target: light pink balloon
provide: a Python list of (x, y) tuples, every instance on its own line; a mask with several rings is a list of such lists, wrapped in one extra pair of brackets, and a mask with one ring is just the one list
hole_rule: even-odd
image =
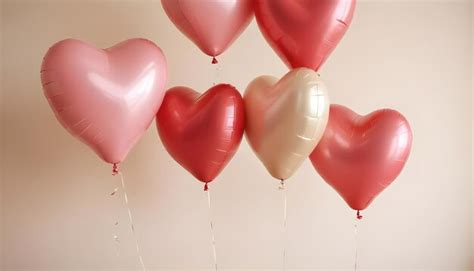
[(130, 39), (107, 49), (99, 49), (77, 40), (68, 39), (59, 42), (51, 47), (44, 58), (41, 69), (41, 78), (45, 95), (57, 118), (68, 131), (91, 147), (102, 159), (109, 163), (120, 163), (150, 125), (163, 100), (166, 77), (166, 62), (162, 51), (153, 42), (143, 39)]
[(253, 14), (253, 5), (252, 0), (162, 0), (162, 5), (170, 20), (176, 25), (178, 29), (190, 39), (207, 55), (214, 57), (219, 55), (228, 48), (237, 37), (241, 34), (251, 21)]

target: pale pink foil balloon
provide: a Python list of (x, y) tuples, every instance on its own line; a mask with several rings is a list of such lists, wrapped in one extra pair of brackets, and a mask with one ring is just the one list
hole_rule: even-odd
[(59, 42), (51, 47), (44, 58), (41, 69), (41, 78), (45, 95), (57, 118), (68, 131), (91, 147), (103, 160), (109, 163), (120, 163), (150, 125), (163, 100), (166, 77), (166, 62), (162, 51), (153, 42), (143, 39), (130, 39), (105, 50), (96, 48), (78, 40), (68, 39)]
[(356, 0), (255, 0), (255, 15), (260, 29), (265, 38), (274, 50), (287, 65), (290, 68), (306, 67), (315, 70), (319, 70), (321, 66), (335, 48), (346, 32), (352, 20), (355, 7)]
[(344, 106), (332, 104), (330, 109), (329, 121), (323, 137), (313, 152), (310, 156), (312, 163), (322, 178), (338, 192), (353, 210), (364, 210), (373, 200), (381, 192), (398, 176), (407, 161), (412, 146), (412, 133), (409, 123), (399, 112), (388, 109), (379, 110), (364, 116), (360, 116)]
[(215, 57), (219, 55), (229, 47), (232, 43), (245, 29), (250, 23), (253, 16), (253, 5), (252, 0), (162, 0), (162, 5), (166, 13), (172, 22), (176, 25), (178, 29), (190, 39), (206, 54), (210, 56)]
[(293, 69), (279, 80), (270, 76), (262, 76), (255, 79), (248, 85), (244, 95), (244, 99), (246, 114), (246, 137), (253, 150), (273, 177), (280, 180), (285, 180), (292, 176), (314, 149), (323, 135), (328, 120), (329, 108), (329, 100), (326, 88), (318, 74), (312, 70), (305, 68)]

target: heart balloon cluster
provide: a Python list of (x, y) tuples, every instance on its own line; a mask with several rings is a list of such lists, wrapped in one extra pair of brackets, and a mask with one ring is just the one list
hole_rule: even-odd
[(260, 76), (250, 83), (242, 96), (236, 88), (228, 84), (219, 84), (201, 94), (188, 87), (174, 87), (165, 92), (167, 72), (165, 57), (159, 47), (146, 39), (130, 39), (106, 49), (98, 49), (91, 45), (71, 38), (54, 44), (45, 55), (41, 69), (41, 78), (45, 95), (58, 120), (69, 132), (92, 148), (105, 162), (113, 164), (115, 174), (119, 164), (150, 125), (155, 117), (159, 136), (168, 153), (207, 188), (234, 156), (244, 135), (257, 156), (271, 175), (282, 182), (291, 177), (308, 157), (322, 177), (341, 195), (352, 209), (364, 210), (375, 197), (397, 177), (407, 160), (411, 148), (412, 132), (407, 120), (395, 110), (380, 110), (362, 117), (342, 105), (330, 105), (327, 88), (316, 72), (324, 62), (344, 35), (351, 22), (356, 0), (329, 0), (307, 1), (283, 0), (236, 0), (220, 1), (162, 0), (163, 8), (173, 23), (205, 53), (214, 58), (224, 52), (248, 25), (254, 13), (263, 36), (291, 70), (280, 79), (270, 76)]

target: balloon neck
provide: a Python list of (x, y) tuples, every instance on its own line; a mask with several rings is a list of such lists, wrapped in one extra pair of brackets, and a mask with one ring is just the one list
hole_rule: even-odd
[(112, 171), (112, 175), (114, 176), (118, 174), (119, 173), (118, 164), (119, 163), (114, 163), (113, 166)]
[(210, 63), (215, 64), (219, 63), (218, 62), (218, 59), (217, 61), (216, 57), (213, 57), (212, 62)]
[(356, 217), (358, 220), (362, 220), (363, 218), (364, 217), (360, 214), (360, 210), (357, 210)]
[(209, 189), (207, 181), (204, 186), (204, 191), (208, 191)]
[(283, 179), (280, 180), (280, 184), (279, 188), (280, 190), (284, 190), (285, 188), (285, 183)]

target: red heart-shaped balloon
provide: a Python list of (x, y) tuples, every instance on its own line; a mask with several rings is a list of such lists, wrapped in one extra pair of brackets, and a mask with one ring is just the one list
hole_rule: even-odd
[(191, 89), (184, 87), (176, 87), (168, 90), (157, 116), (157, 126), (159, 135), (166, 149), (175, 160), (199, 180), (206, 183), (213, 181), (234, 155), (241, 141), (245, 125), (244, 108), (242, 96), (233, 86), (226, 84), (221, 84), (211, 88), (202, 95)]
[(384, 190), (399, 174), (408, 158), (411, 149), (412, 139), (412, 132), (408, 122), (399, 112), (388, 109), (379, 110), (365, 116), (360, 116), (342, 105), (331, 105), (330, 110), (329, 121), (324, 136), (310, 156), (311, 161), (313, 165), (325, 181), (329, 184), (341, 195), (351, 208), (358, 210), (364, 210), (380, 192)]
[(355, 0), (256, 0), (255, 9), (256, 18), (260, 29), (267, 41), (289, 68), (307, 67), (317, 71), (342, 38), (351, 23), (353, 14), (355, 7)]

